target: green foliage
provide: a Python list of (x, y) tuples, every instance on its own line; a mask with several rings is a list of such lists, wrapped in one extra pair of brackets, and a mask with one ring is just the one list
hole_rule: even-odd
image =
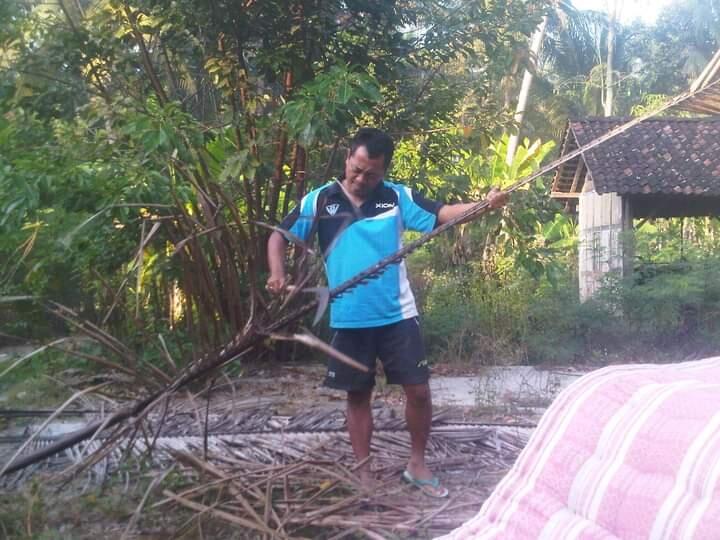
[(453, 269), (432, 262), (437, 245), (410, 258), (411, 269), (422, 274), (414, 288), (420, 291), (426, 322), (426, 335), (432, 358), (438, 360), (468, 359), (475, 364), (528, 362), (553, 364), (642, 360), (676, 361), (692, 351), (714, 352), (720, 343), (720, 329), (717, 324), (720, 301), (720, 271), (715, 253), (720, 239), (717, 218), (682, 218), (647, 221), (636, 232), (634, 245), (637, 263), (632, 277), (621, 281), (609, 274), (604, 286), (593, 299), (580, 303), (577, 284), (576, 237), (573, 225), (560, 213), (539, 221), (537, 239), (547, 252), (546, 272), (532, 272), (532, 265), (524, 265), (511, 258), (496, 257), (496, 271), (489, 274), (477, 262)]
[(660, 340), (680, 340), (701, 335), (710, 343), (717, 343), (719, 336), (715, 322), (720, 304), (720, 274), (715, 256), (718, 248), (718, 219), (709, 218), (677, 218), (645, 222), (636, 233), (635, 248), (637, 262), (631, 287), (626, 282), (621, 289), (621, 296), (617, 299), (630, 319), (637, 321), (636, 330), (641, 336), (658, 334)]
[(306, 146), (311, 146), (318, 140), (329, 144), (336, 137), (344, 135), (347, 128), (358, 123), (362, 115), (382, 99), (377, 81), (366, 72), (350, 70), (347, 66), (333, 65), (327, 73), (320, 74), (312, 81), (306, 84), (282, 109), (283, 116), (287, 123), (290, 135)]
[[(0, 294), (58, 300), (132, 344), (140, 363), (163, 363), (165, 355), (156, 334), (164, 335), (174, 358), (222, 343), (252, 317), (266, 317), (264, 293), (256, 286), (264, 280), (266, 231), (257, 222), (276, 223), (308, 189), (326, 180), (341, 150), (335, 143), (360, 125), (378, 125), (392, 132), (398, 142), (392, 176), (435, 198), (449, 202), (478, 200), (493, 186), (505, 187), (538, 167), (551, 154), (555, 132), (568, 110), (582, 114), (598, 104), (593, 84), (604, 68), (594, 49), (606, 46), (607, 28), (602, 16), (575, 17), (549, 33), (555, 56), (538, 64), (536, 92), (544, 99), (535, 112), (528, 110), (529, 132), (547, 134), (543, 142), (526, 140), (509, 166), (505, 162), (512, 84), (529, 60), (522, 52), (550, 2), (386, 2), (326, 0), (315, 2), (247, 2), (237, 9), (205, 1), (159, 0), (85, 2), (68, 6), (22, 0), (0, 5), (0, 257)], [(577, 305), (558, 291), (572, 290), (566, 269), (574, 264), (575, 225), (547, 197), (548, 177), (513, 195), (509, 208), (457, 229), (413, 258), (428, 265), (428, 303), (436, 337), (468, 320), (492, 329), (493, 347), (508, 351), (525, 342), (513, 358), (548, 358), (552, 334), (535, 331), (535, 313), (561, 311), (555, 301)], [(629, 110), (649, 93), (671, 94), (691, 76), (691, 60), (707, 56), (718, 41), (710, 23), (717, 14), (715, 0), (696, 0), (691, 7), (673, 6), (654, 29), (636, 27), (618, 32), (618, 111)], [(711, 249), (714, 225), (694, 221), (680, 243), (676, 223), (638, 238), (638, 253), (664, 253), (669, 258), (702, 256)], [(36, 303), (2, 304), (0, 322), (9, 333), (38, 337), (68, 330), (46, 318)], [(584, 306), (570, 319), (556, 316), (563, 333), (573, 336), (567, 350), (586, 350), (601, 317)], [(663, 286), (685, 293), (698, 311), (698, 280), (663, 282)], [(451, 316), (454, 301), (460, 304), (467, 288), (475, 303), (490, 302), (490, 308), (464, 306)], [(660, 306), (680, 302), (681, 295), (661, 300), (660, 291), (649, 290)], [(683, 318), (664, 310), (666, 329)], [(677, 40), (688, 47), (671, 59)], [(502, 321), (504, 303), (512, 307), (508, 321)], [(637, 321), (649, 320), (649, 312), (637, 313)], [(677, 21), (682, 36), (669, 35)], [(706, 13), (705, 22), (690, 14)]]
[[(361, 124), (375, 124), (405, 133), (453, 123), (461, 115), (476, 138), (489, 135), (504, 117), (492, 100), (493, 82), (503, 75), (513, 46), (523, 42), (540, 17), (534, 2), (472, 3), (460, 9), (452, 2), (423, 1), (410, 3), (325, 0), (318, 2), (250, 2), (240, 8), (219, 9), (213, 2), (143, 0), (134, 3), (107, 1), (64, 6), (22, 0), (3, 7), (0, 37), (0, 255), (13, 262), (0, 268), (0, 293), (61, 301), (157, 360), (161, 358), (156, 333), (180, 335), (205, 347), (218, 345), (253, 316), (264, 316), (256, 285), (263, 280), (265, 231), (256, 222), (277, 222), (310, 186), (324, 181), (334, 142)], [(47, 322), (37, 308), (27, 303), (5, 310), (0, 319), (16, 334), (39, 336), (63, 330)], [(445, 175), (447, 161), (437, 167)]]
[[(117, 474), (111, 474), (99, 485), (92, 484), (81, 486), (72, 483), (59, 489), (55, 485), (39, 479), (26, 483), (22, 488), (0, 493), (0, 529), (6, 538), (21, 540), (72, 540), (96, 538), (117, 538), (119, 530), (123, 530), (141, 503), (154, 477), (144, 469), (145, 464), (129, 457), (122, 464)], [(166, 531), (166, 535), (171, 535), (180, 529), (178, 522), (191, 518), (191, 514), (181, 510), (168, 513), (166, 509), (154, 509), (145, 504), (139, 518), (138, 527), (145, 529), (153, 528)], [(165, 488), (187, 488), (187, 477), (171, 471), (157, 489)], [(211, 536), (231, 539), (240, 538), (231, 531), (218, 529), (210, 524), (204, 528)], [(127, 473), (134, 473), (129, 483)]]
[(698, 218), (676, 218), (649, 220), (644, 221), (637, 229), (634, 240), (636, 258), (641, 267), (645, 264), (670, 263), (679, 261), (700, 260), (720, 249), (720, 223), (716, 217), (700, 217)]
[(510, 364), (526, 362), (527, 358), (522, 341), (525, 334), (525, 323), (530, 280), (509, 282), (485, 277), (480, 269), (476, 267), (465, 270), (453, 270), (442, 273), (426, 270), (418, 278), (424, 286), (415, 288), (424, 291), (422, 298), (425, 337), (431, 359), (452, 362), (467, 362), (473, 365), (484, 365), (497, 363)]
[(492, 144), (489, 149), (491, 154), (489, 158), (471, 163), (471, 173), (474, 183), (505, 188), (513, 184), (521, 178), (527, 176), (536, 170), (548, 154), (555, 146), (554, 142), (550, 141), (543, 144), (539, 139), (531, 144), (528, 138), (524, 140), (523, 145), (519, 146), (511, 163), (507, 164), (503, 156), (507, 153), (508, 136), (504, 135), (502, 139)]
[[(643, 96), (642, 103), (636, 105), (632, 107), (631, 112), (632, 116), (641, 116), (653, 111), (665, 103), (670, 99), (670, 96), (662, 94), (648, 94)], [(674, 116), (678, 114), (674, 111), (668, 113), (667, 111), (663, 114), (668, 115), (672, 114)]]
[[(86, 362), (69, 356), (56, 350), (48, 350), (37, 354), (25, 360), (16, 367), (0, 378), (0, 392), (14, 407), (31, 406), (39, 408), (52, 406), (65, 400), (72, 394), (71, 387), (57, 384), (57, 378), (67, 370), (76, 370), (88, 367)], [(9, 357), (9, 362), (4, 362), (0, 374), (8, 368), (20, 357), (29, 353), (28, 349), (24, 348)]]
[[(720, 9), (716, 0), (676, 0), (663, 6), (653, 26), (637, 22), (630, 24), (616, 24), (613, 61), (614, 83), (613, 115), (639, 114), (638, 105), (649, 106), (648, 95), (675, 95), (685, 90), (713, 56), (719, 45)], [(609, 16), (606, 12), (574, 9), (565, 2), (559, 2), (551, 12), (545, 39), (537, 67), (530, 66), (535, 78), (525, 118), (524, 132), (543, 139), (560, 137), (568, 119), (591, 115), (603, 115), (604, 93), (606, 89)], [(507, 86), (518, 85), (522, 70), (515, 70)], [(680, 111), (671, 111), (667, 114), (677, 115)]]
[[(519, 266), (535, 275), (545, 274), (552, 279), (563, 263), (556, 257), (574, 249), (574, 227), (569, 217), (547, 198), (547, 179), (541, 178), (512, 195), (509, 205), (503, 211), (487, 213), (473, 224), (459, 228), (431, 247), (432, 267), (439, 270), (463, 265), (474, 259), (480, 260), (484, 274), (509, 273)], [(443, 200), (479, 200), (493, 187), (506, 188), (536, 170), (554, 147), (554, 143), (537, 141), (531, 144), (527, 139), (519, 147), (511, 164), (507, 165), (505, 160), (508, 139), (507, 135), (497, 140), (492, 140), (483, 152), (474, 152), (467, 141), (464, 146), (447, 144), (446, 160), (425, 171), (422, 180), (414, 184), (416, 188), (430, 190), (433, 196)], [(413, 174), (423, 161), (422, 149), (404, 142), (398, 148), (393, 173), (403, 177)], [(461, 135), (449, 131), (443, 138), (457, 143)], [(403, 180), (413, 185), (412, 177)]]
[(627, 362), (637, 359), (644, 361), (677, 361), (691, 353), (710, 354), (720, 346), (720, 275), (717, 258), (705, 256), (684, 264), (664, 265), (625, 280), (608, 277), (604, 286), (591, 301), (579, 302), (575, 266), (571, 263), (551, 281), (545, 277), (538, 279), (523, 271), (502, 278), (487, 277), (476, 271), (424, 272), (417, 282), (421, 290), (428, 347), (433, 361), (467, 361), (477, 365), (529, 362), (551, 364)]

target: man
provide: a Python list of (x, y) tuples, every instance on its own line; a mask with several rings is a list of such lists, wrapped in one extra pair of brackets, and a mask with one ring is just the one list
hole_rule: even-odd
[[(325, 386), (347, 391), (347, 425), (352, 446), (358, 462), (368, 458), (373, 427), (371, 403), (376, 357), (382, 361), (388, 384), (402, 384), (406, 397), (406, 419), (411, 438), (411, 457), (402, 478), (434, 497), (445, 497), (448, 493), (425, 464), (425, 450), (430, 431), (432, 411), (428, 368), (425, 362), (417, 311), (403, 263), (388, 268), (377, 278), (359, 286), (334, 300), (331, 306), (330, 325), (334, 333), (331, 343), (333, 347), (367, 366), (370, 373), (365, 374), (332, 358), (328, 362)], [(411, 189), (384, 179), (394, 152), (393, 140), (385, 133), (375, 128), (362, 128), (352, 140), (347, 154), (344, 177), (309, 193), (282, 223), (281, 228), (308, 242), (316, 231), (325, 262), (329, 287), (333, 288), (401, 248), (403, 230), (413, 230), (425, 233), (467, 211), (475, 203), (446, 205), (426, 199)], [(268, 241), (269, 277), (266, 288), (277, 295), (286, 288), (285, 257), (287, 241), (281, 233), (273, 232)], [(508, 198), (506, 193), (492, 190), (488, 196), (489, 207), (496, 208), (503, 206)], [(370, 467), (367, 459), (360, 471), (363, 480), (369, 483)]]

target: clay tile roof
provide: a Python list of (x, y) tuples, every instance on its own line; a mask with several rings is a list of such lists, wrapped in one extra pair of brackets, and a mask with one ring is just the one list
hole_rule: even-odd
[[(596, 193), (641, 194), (675, 194), (720, 196), (720, 117), (703, 118), (654, 118), (646, 121), (584, 154), (584, 161), (592, 179)], [(562, 147), (563, 154), (587, 143), (630, 119), (610, 117), (606, 118), (589, 118), (569, 121)], [(554, 190), (567, 192), (567, 173), (559, 169)], [(568, 163), (571, 169), (576, 168), (577, 160)]]

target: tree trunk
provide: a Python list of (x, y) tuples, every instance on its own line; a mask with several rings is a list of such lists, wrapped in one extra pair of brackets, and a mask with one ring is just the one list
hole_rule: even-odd
[(293, 156), (293, 162), (292, 177), (295, 188), (295, 194), (296, 204), (299, 206), (305, 193), (305, 183), (307, 160), (307, 155), (304, 147), (297, 142), (295, 142)]
[(616, 25), (618, 18), (620, 8), (619, 4), (616, 0), (610, 3), (608, 13), (609, 19), (608, 24), (607, 47), (606, 77), (604, 107), (604, 117), (612, 116), (613, 112), (614, 96), (614, 61), (615, 43)]
[[(286, 126), (281, 126), (279, 133), (279, 138), (278, 147), (275, 158), (274, 169), (274, 173), (270, 183), (268, 195), (268, 214), (266, 218), (269, 222), (275, 223), (285, 215), (277, 216), (278, 210), (279, 198), (282, 185), (285, 176), (283, 171), (288, 143), (288, 136)], [(287, 70), (284, 75), (284, 95), (287, 96), (292, 91), (293, 85), (293, 75), (291, 71)]]
[[(525, 111), (528, 104), (530, 90), (532, 85), (533, 75), (527, 68), (524, 73), (515, 113), (514, 118), (517, 125), (517, 133), (510, 136), (508, 142), (506, 161), (509, 166), (512, 163), (520, 138)], [(533, 35), (530, 48), (529, 60), (533, 62), (537, 62), (544, 38), (548, 20), (547, 14), (538, 26)]]

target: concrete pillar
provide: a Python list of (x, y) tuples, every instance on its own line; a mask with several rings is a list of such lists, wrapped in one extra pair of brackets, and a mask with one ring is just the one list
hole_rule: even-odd
[(593, 296), (601, 286), (606, 275), (612, 272), (620, 277), (628, 275), (632, 272), (632, 219), (629, 201), (614, 193), (600, 194), (595, 192), (592, 180), (588, 177), (579, 198), (578, 213), (579, 237), (579, 284), (580, 300), (584, 301)]

